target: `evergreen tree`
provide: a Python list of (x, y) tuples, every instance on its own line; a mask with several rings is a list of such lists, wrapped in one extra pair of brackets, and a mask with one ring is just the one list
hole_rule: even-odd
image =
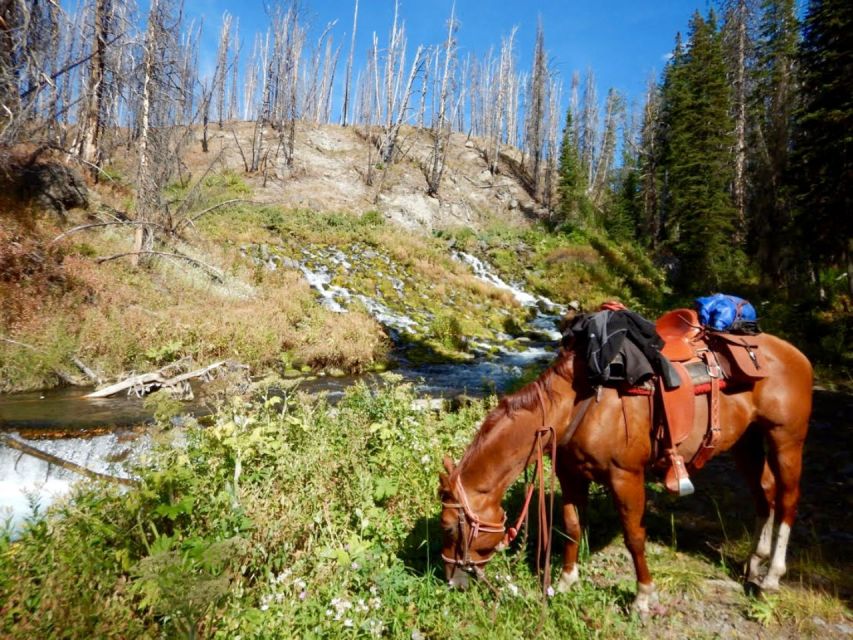
[(727, 81), (720, 34), (713, 11), (705, 21), (698, 12), (691, 19), (688, 45), (683, 53), (677, 50), (665, 74), (662, 99), (661, 158), (660, 167), (664, 192), (662, 221), (665, 226), (668, 248), (677, 259), (679, 284), (696, 292), (720, 287), (724, 278), (730, 277), (741, 253), (732, 243), (736, 212), (731, 199), (733, 132), (730, 91)]
[(561, 221), (576, 223), (581, 222), (581, 200), (585, 191), (585, 182), (582, 175), (571, 109), (567, 109), (565, 123), (562, 135), (558, 165), (558, 181), (557, 185), (558, 201), (558, 211)]
[(753, 125), (751, 136), (749, 169), (751, 189), (750, 198), (750, 253), (755, 256), (763, 282), (767, 285), (783, 283), (791, 270), (791, 262), (797, 259), (798, 248), (791, 238), (793, 207), (791, 190), (787, 181), (794, 110), (797, 97), (796, 86), (796, 64), (798, 33), (794, 0), (765, 0), (762, 7), (758, 38), (756, 44), (756, 66), (753, 72), (753, 93), (752, 97)]
[(805, 22), (800, 55), (802, 96), (803, 104), (796, 117), (794, 175), (798, 192), (798, 209), (796, 225), (812, 260), (818, 267), (841, 263), (846, 270), (848, 287), (853, 296), (853, 199), (850, 192), (853, 179), (853, 4), (847, 0), (811, 0)]

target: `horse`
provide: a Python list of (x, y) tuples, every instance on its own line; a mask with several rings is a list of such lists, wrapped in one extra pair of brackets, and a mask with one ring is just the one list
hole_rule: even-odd
[[(536, 445), (555, 451), (552, 462), (563, 494), (562, 517), (568, 538), (556, 591), (565, 592), (579, 581), (578, 554), (582, 531), (581, 515), (592, 480), (608, 488), (617, 507), (623, 531), (624, 542), (632, 558), (638, 586), (632, 609), (646, 615), (657, 601), (657, 594), (645, 556), (645, 473), (653, 462), (652, 409), (648, 397), (623, 395), (615, 388), (593, 386), (587, 380), (585, 360), (569, 346), (562, 349), (549, 367), (535, 381), (501, 400), (497, 407), (488, 414), (456, 467), (446, 456), (444, 473), (440, 473), (441, 525), (443, 530), (442, 555), (449, 586), (466, 588), (469, 574), (479, 575), (490, 558), (514, 537), (515, 530), (506, 531), (506, 514), (500, 503), (508, 488), (530, 463)], [(778, 591), (780, 578), (785, 574), (787, 547), (799, 500), (803, 450), (812, 404), (812, 368), (807, 358), (790, 343), (763, 332), (753, 337), (765, 360), (768, 376), (745, 388), (729, 387), (720, 392), (720, 433), (713, 455), (729, 449), (754, 498), (756, 517), (754, 540), (745, 571), (746, 582), (766, 592)], [(708, 401), (696, 395), (694, 425), (690, 435), (678, 448), (686, 461), (701, 447), (708, 422)]]

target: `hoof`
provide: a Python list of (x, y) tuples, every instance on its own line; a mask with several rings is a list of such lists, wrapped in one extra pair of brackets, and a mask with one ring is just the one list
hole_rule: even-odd
[(761, 593), (764, 594), (773, 594), (777, 593), (780, 589), (780, 583), (778, 578), (774, 578), (770, 577), (770, 580), (766, 577), (759, 585)]
[(559, 593), (565, 593), (571, 590), (575, 585), (579, 583), (579, 573), (577, 565), (575, 565), (571, 572), (563, 571), (556, 585), (556, 591)]
[(644, 619), (653, 613), (657, 613), (660, 607), (658, 595), (654, 583), (648, 584), (638, 584), (638, 588), (637, 595), (630, 610)]

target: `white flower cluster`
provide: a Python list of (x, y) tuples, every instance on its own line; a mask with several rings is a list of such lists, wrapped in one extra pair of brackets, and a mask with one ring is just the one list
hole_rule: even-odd
[(277, 575), (271, 576), (269, 581), (272, 591), (262, 596), (260, 602), (260, 610), (267, 611), (272, 603), (282, 604), (287, 596), (295, 594), (301, 602), (307, 598), (307, 583), (302, 577), (297, 577), (291, 580), (292, 570), (288, 568)]
[[(370, 614), (371, 611), (377, 611), (381, 609), (382, 603), (377, 587), (373, 584), (370, 588), (371, 597), (367, 599), (362, 598), (352, 601), (344, 597), (335, 597), (329, 602), (329, 606), (325, 612), (326, 616), (336, 622), (340, 622), (344, 628), (353, 628), (357, 626), (357, 620)], [(381, 637), (386, 629), (385, 622), (372, 618), (365, 618), (359, 628), (368, 632), (371, 637)]]

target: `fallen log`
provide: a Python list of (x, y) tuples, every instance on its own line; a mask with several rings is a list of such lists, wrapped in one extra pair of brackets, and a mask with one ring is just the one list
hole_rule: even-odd
[(137, 390), (137, 395), (145, 395), (156, 389), (167, 388), (174, 388), (191, 379), (208, 377), (213, 371), (230, 364), (228, 360), (220, 361), (199, 369), (170, 377), (165, 376), (164, 371), (174, 368), (175, 364), (169, 365), (157, 371), (135, 375), (109, 386), (85, 395), (86, 398), (105, 398), (119, 393), (123, 391)]
[(73, 472), (95, 480), (104, 480), (128, 486), (135, 486), (139, 483), (132, 479), (113, 476), (97, 472), (67, 460), (58, 457), (31, 446), (7, 434), (0, 433), (0, 443), (10, 448), (20, 451), (25, 454), (42, 460)]

